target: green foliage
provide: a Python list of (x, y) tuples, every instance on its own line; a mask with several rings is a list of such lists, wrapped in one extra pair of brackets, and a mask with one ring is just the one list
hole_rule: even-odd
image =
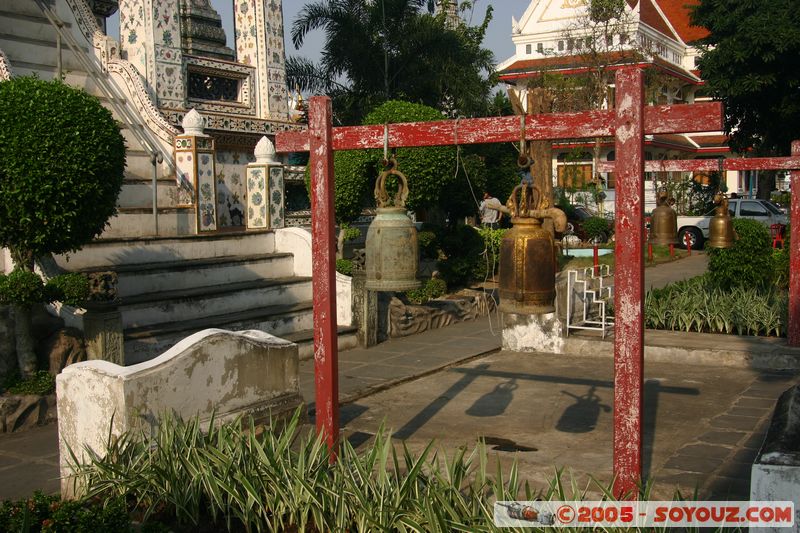
[(768, 2), (759, 2), (735, 0), (703, 0), (696, 5), (692, 14), (693, 24), (707, 28), (710, 34), (701, 41), (704, 48), (698, 65), (709, 92), (724, 103), (726, 128), (731, 135), (731, 147), (741, 152), (753, 146), (760, 153), (772, 153), (788, 155), (791, 141), (800, 137), (800, 106), (797, 90), (800, 85), (800, 13), (796, 0), (775, 0)]
[(364, 2), (360, 0), (317, 0), (306, 5), (294, 20), (291, 31), (292, 40), (297, 49), (301, 46), (309, 32), (319, 29), (325, 32), (322, 59), (318, 66), (305, 59), (293, 57), (287, 59), (287, 80), (290, 86), (297, 85), (305, 91), (332, 96), (336, 117), (344, 124), (356, 124), (375, 106), (392, 99), (404, 99), (439, 108), (454, 116), (483, 114), (487, 110), (490, 91), (495, 84), (494, 59), (491, 51), (482, 47), (486, 29), (491, 19), (492, 7), (487, 6), (483, 23), (477, 26), (461, 25), (456, 28), (448, 27), (444, 16), (433, 16), (424, 10), (422, 0), (383, 0), (379, 2)]
[(104, 531), (123, 532), (132, 530), (130, 521), (123, 499), (113, 499), (102, 504), (92, 501), (61, 500), (56, 496), (45, 495), (38, 491), (28, 500), (4, 501), (0, 506), (0, 531), (14, 532), (71, 533), (84, 533)]
[(90, 289), (87, 277), (79, 273), (70, 273), (52, 277), (46, 284), (44, 294), (46, 301), (58, 301), (68, 305), (77, 306), (85, 302), (89, 297)]
[(485, 280), (483, 279), (492, 278), (498, 272), (499, 268), (500, 248), (503, 237), (507, 231), (506, 229), (479, 228), (478, 230), (484, 242), (484, 256), (479, 263), (476, 273), (476, 279)]
[(19, 375), (13, 374), (9, 376), (7, 381), (2, 386), (8, 393), (18, 395), (45, 395), (52, 394), (55, 390), (55, 377), (45, 370), (39, 370), (31, 378), (22, 379)]
[(420, 256), (425, 259), (434, 259), (438, 258), (438, 237), (434, 231), (422, 229), (424, 230), (419, 231), (417, 235), (420, 252)]
[(359, 238), (361, 235), (361, 230), (356, 227), (352, 227), (347, 224), (341, 224), (341, 231), (344, 231), (344, 241), (348, 241)]
[(0, 274), (0, 303), (26, 305), (59, 301), (69, 305), (78, 305), (86, 301), (89, 295), (89, 281), (84, 275), (77, 273), (63, 274), (50, 279), (45, 286), (41, 277), (34, 272), (19, 269), (15, 269), (8, 276)]
[(353, 262), (349, 259), (336, 259), (336, 271), (344, 275), (352, 276)]
[(47, 82), (33, 78), (19, 77), (0, 83), (0, 170), (0, 244), (27, 259), (47, 253), (64, 253), (76, 250), (102, 232), (108, 220), (116, 211), (116, 200), (122, 185), (125, 157), (124, 140), (114, 119), (95, 97), (57, 81)]
[(458, 287), (465, 286), (480, 276), (481, 266), (485, 261), (483, 254), (485, 247), (484, 239), (476, 229), (470, 226), (459, 225), (445, 230), (440, 238), (441, 253), (437, 268), (449, 287)]
[(411, 303), (420, 305), (426, 303), (428, 300), (437, 298), (446, 294), (447, 292), (447, 284), (443, 279), (435, 278), (429, 278), (420, 288), (411, 290), (406, 292), (406, 297)]
[(654, 289), (647, 293), (645, 300), (645, 324), (647, 328), (747, 335), (785, 335), (788, 309), (788, 297), (786, 291), (771, 289), (757, 289), (753, 287), (737, 286), (731, 289), (722, 289), (706, 275), (668, 285), (662, 289)]
[(709, 256), (708, 273), (710, 281), (723, 289), (738, 287), (764, 289), (770, 286), (774, 280), (773, 254), (769, 230), (755, 220), (734, 218), (733, 222), (735, 231), (739, 237), (731, 248), (723, 249), (709, 249)]
[(33, 272), (19, 269), (15, 269), (6, 276), (0, 274), (0, 303), (23, 305), (30, 305), (36, 303), (41, 303), (45, 301), (45, 295), (44, 284), (40, 276)]
[(624, 12), (625, 3), (624, 0), (591, 0), (589, 7), (589, 17), (593, 22), (598, 23), (607, 22), (614, 19), (620, 18)]
[[(163, 523), (163, 530), (304, 531), (493, 531), (493, 500), (578, 500), (602, 493), (605, 499), (614, 499), (611, 487), (594, 483), (580, 489), (577, 480), (567, 484), (558, 470), (547, 489), (535, 492), (520, 474), (515, 460), (506, 468), (490, 457), (482, 440), (472, 451), (460, 446), (451, 454), (437, 450), (431, 442), (419, 452), (412, 452), (404, 442), (395, 442), (381, 426), (374, 439), (358, 453), (347, 439), (342, 439), (336, 462), (330, 463), (325, 441), (309, 432), (299, 432), (299, 412), (281, 429), (258, 433), (252, 421), (239, 419), (221, 424), (210, 424), (206, 434), (197, 419), (183, 421), (167, 416), (151, 431), (124, 435), (108, 443), (108, 453), (101, 457), (91, 452), (93, 460), (78, 471), (91, 495), (110, 502), (126, 497), (146, 524)], [(647, 499), (648, 489), (644, 487), (640, 499)], [(490, 473), (489, 464), (497, 462), (497, 469)]]
[[(456, 167), (456, 147), (422, 147), (420, 148), (399, 148), (396, 152), (399, 170), (407, 177), (410, 192), (407, 205), (410, 210), (440, 206), (446, 208), (449, 200), (442, 192), (450, 185), (456, 181), (455, 171)], [(401, 101), (393, 100), (385, 103), (368, 114), (364, 120), (364, 125), (442, 120), (443, 116), (436, 110), (428, 106)], [(384, 153), (378, 149), (362, 152), (367, 159), (370, 168), (375, 169), (371, 176), (370, 189), (374, 185)]]
[(606, 239), (610, 236), (611, 228), (609, 222), (605, 217), (592, 217), (582, 221), (582, 226), (589, 239), (601, 238)]
[(714, 207), (713, 199), (717, 191), (725, 188), (725, 184), (720, 182), (720, 174), (712, 171), (709, 175), (709, 180), (707, 186), (689, 177), (678, 180), (666, 180), (660, 184), (666, 190), (670, 197), (675, 199), (674, 209), (678, 215), (699, 216), (709, 213)]

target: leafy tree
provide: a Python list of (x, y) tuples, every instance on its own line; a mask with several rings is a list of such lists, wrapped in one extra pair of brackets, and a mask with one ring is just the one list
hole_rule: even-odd
[[(18, 270), (31, 272), (36, 258), (45, 254), (75, 251), (102, 232), (108, 220), (116, 211), (116, 200), (122, 185), (125, 162), (124, 140), (112, 115), (92, 96), (57, 81), (47, 82), (34, 78), (20, 77), (0, 83), (0, 172), (0, 246), (8, 247)], [(17, 348), (21, 371), (29, 372), (31, 360), (35, 362), (29, 330), (31, 295), (40, 289), (30, 278), (19, 277), (13, 284), (21, 290), (19, 298), (11, 298), (16, 304)]]
[(791, 141), (800, 138), (800, 13), (796, 0), (772, 0), (768, 2), (733, 0), (701, 0), (692, 13), (693, 23), (708, 29), (710, 34), (699, 42), (702, 49), (699, 66), (709, 91), (725, 105), (726, 128), (729, 133), (731, 147), (740, 152), (753, 148), (757, 154), (772, 155), (788, 155)]
[(486, 111), (487, 98), (494, 83), (493, 54), (481, 46), (493, 9), (488, 6), (483, 23), (478, 26), (460, 25), (454, 28), (448, 26), (445, 14), (433, 15), (428, 0), (378, 0), (371, 2), (360, 0), (318, 0), (305, 6), (293, 24), (291, 34), (295, 48), (301, 47), (308, 32), (323, 28), (327, 36), (320, 65), (316, 65), (306, 59), (291, 57), (287, 60), (287, 74), (289, 83), (308, 91), (327, 94), (333, 97), (338, 122), (356, 124), (371, 109), (385, 101), (397, 99), (420, 103), (446, 111), (453, 116), (482, 114)]

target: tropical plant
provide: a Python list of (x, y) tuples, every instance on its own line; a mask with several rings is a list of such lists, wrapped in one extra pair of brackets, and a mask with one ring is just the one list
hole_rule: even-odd
[(709, 276), (700, 276), (668, 285), (661, 289), (654, 289), (648, 292), (645, 299), (645, 322), (646, 328), (746, 335), (768, 335), (781, 336), (786, 334), (788, 306), (788, 297), (786, 291), (773, 289), (761, 290), (751, 287), (738, 286), (731, 289), (723, 289), (711, 280)]
[(735, 218), (733, 224), (738, 238), (732, 247), (724, 249), (709, 249), (708, 273), (710, 281), (724, 289), (735, 287), (752, 287), (758, 289), (765, 289), (772, 285), (775, 275), (770, 233), (762, 224), (757, 221), (749, 219)]
[(498, 272), (499, 266), (501, 244), (503, 237), (507, 231), (506, 229), (494, 229), (488, 228), (479, 228), (478, 230), (484, 242), (484, 249), (483, 256), (476, 272), (476, 278), (483, 280), (491, 278)]
[(343, 259), (339, 258), (341, 259), (336, 259), (336, 271), (342, 274), (348, 276), (352, 276), (353, 264), (352, 260), (348, 259)]
[[(299, 430), (299, 412), (277, 430), (258, 431), (250, 418), (210, 424), (206, 433), (196, 418), (184, 421), (171, 416), (163, 417), (150, 435), (150, 430), (127, 433), (108, 442), (107, 453), (101, 456), (88, 450), (91, 459), (76, 470), (88, 499), (111, 502), (128, 501), (130, 513), (147, 527), (162, 525), (163, 530), (328, 531), (500, 531), (494, 524), (492, 502), (507, 500), (581, 500), (598, 493), (605, 499), (615, 499), (610, 486), (594, 482), (581, 488), (575, 480), (567, 484), (559, 470), (545, 490), (536, 491), (521, 477), (515, 461), (508, 467), (490, 457), (482, 441), (471, 451), (459, 446), (452, 454), (437, 450), (432, 441), (416, 454), (403, 443), (395, 443), (381, 426), (372, 441), (358, 452), (345, 438), (338, 449), (338, 461), (331, 463), (324, 439)], [(650, 482), (641, 489), (640, 499), (648, 499)], [(576, 533), (590, 530), (577, 528)]]
[(483, 23), (477, 26), (469, 26), (463, 23), (453, 27), (449, 25), (444, 14), (433, 16), (427, 0), (385, 0), (370, 2), (359, 0), (318, 0), (305, 5), (293, 23), (291, 33), (293, 43), (299, 50), (310, 31), (322, 29), (326, 32), (320, 65), (316, 65), (305, 59), (291, 57), (287, 58), (287, 76), (290, 86), (297, 86), (306, 91), (331, 95), (334, 100), (334, 111), (339, 121), (346, 124), (356, 124), (373, 107), (391, 99), (402, 99), (426, 104), (456, 116), (482, 114), (486, 110), (489, 93), (494, 84), (494, 59), (490, 51), (481, 47), (493, 8), (487, 8)]

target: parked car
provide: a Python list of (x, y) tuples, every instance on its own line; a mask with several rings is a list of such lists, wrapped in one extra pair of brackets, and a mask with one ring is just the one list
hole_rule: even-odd
[[(614, 231), (613, 220), (603, 216), (589, 208), (584, 206), (574, 206), (567, 211), (568, 221), (566, 235), (573, 234), (583, 242), (590, 242), (594, 244), (599, 244), (608, 242)], [(606, 219), (606, 230), (589, 229), (583, 226), (591, 219)]]
[[(787, 215), (780, 210), (776, 205), (769, 201), (757, 199), (729, 199), (729, 211), (732, 217), (746, 218), (757, 220), (769, 229), (774, 224), (788, 224)], [(715, 214), (714, 210), (702, 216), (681, 216), (677, 217), (679, 243), (683, 247), (687, 234), (693, 249), (700, 249), (709, 237), (709, 227), (711, 219)]]

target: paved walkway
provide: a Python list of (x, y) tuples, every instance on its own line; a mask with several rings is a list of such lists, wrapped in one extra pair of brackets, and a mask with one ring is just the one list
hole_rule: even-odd
[[(343, 431), (356, 445), (368, 441), (383, 420), (414, 450), (435, 437), (450, 451), (485, 436), (501, 463), (518, 458), (523, 474), (536, 486), (544, 486), (557, 465), (568, 465), (581, 482), (589, 475), (610, 480), (612, 358), (594, 358), (502, 352), (498, 314), (485, 318), (382, 343), (369, 349), (356, 349), (340, 353), (340, 391)], [(704, 495), (728, 494), (745, 498), (750, 464), (761, 441), (772, 406), (780, 393), (798, 380), (796, 374), (761, 371), (754, 369), (650, 363), (646, 364), (645, 471), (657, 477), (664, 497), (676, 486), (688, 490), (697, 485)], [(0, 436), (0, 499), (27, 497), (36, 488), (50, 493), (58, 491), (57, 426), (52, 425), (17, 434)], [(698, 270), (704, 257), (698, 254), (696, 259), (647, 268), (647, 280), (655, 285)], [(300, 388), (310, 405), (314, 400), (313, 361), (304, 361), (300, 369)], [(760, 349), (758, 341), (747, 341), (754, 351)]]

